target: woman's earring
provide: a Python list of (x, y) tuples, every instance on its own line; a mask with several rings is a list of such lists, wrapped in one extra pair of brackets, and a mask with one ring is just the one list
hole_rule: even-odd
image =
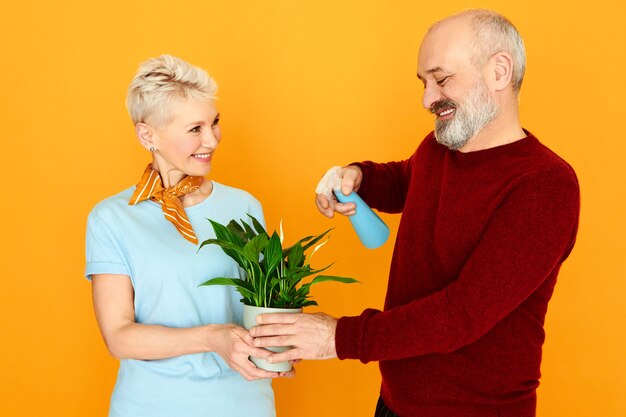
[(155, 150), (155, 148), (154, 147), (150, 147), (149, 150), (150, 152), (154, 152)]

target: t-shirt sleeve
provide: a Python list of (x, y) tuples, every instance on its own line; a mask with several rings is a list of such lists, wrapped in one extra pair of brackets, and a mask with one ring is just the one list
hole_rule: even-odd
[(87, 279), (91, 279), (91, 275), (96, 274), (117, 274), (130, 276), (130, 271), (123, 255), (123, 251), (119, 240), (119, 236), (114, 232), (113, 225), (100, 215), (96, 209), (88, 216), (86, 239), (86, 262), (85, 275)]

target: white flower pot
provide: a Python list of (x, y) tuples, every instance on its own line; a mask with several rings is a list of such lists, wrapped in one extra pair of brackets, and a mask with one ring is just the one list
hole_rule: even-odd
[[(298, 313), (302, 312), (302, 308), (296, 309), (276, 308), (272, 308), (249, 306), (244, 304), (243, 309), (243, 321), (244, 327), (248, 330), (257, 325), (256, 318), (259, 314), (286, 313)], [(251, 361), (259, 368), (274, 372), (285, 372), (292, 369), (292, 365), (288, 362), (270, 363), (263, 359), (255, 357), (250, 357)], [(283, 352), (292, 348), (289, 347), (266, 347), (266, 349), (276, 353)]]

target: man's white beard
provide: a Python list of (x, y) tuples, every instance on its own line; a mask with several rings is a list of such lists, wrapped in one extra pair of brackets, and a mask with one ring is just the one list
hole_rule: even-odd
[(485, 83), (482, 78), (478, 78), (477, 82), (463, 102), (455, 106), (455, 112), (453, 118), (449, 120), (435, 121), (435, 135), (436, 141), (452, 150), (458, 150), (464, 146), (489, 123), (495, 119), (499, 112), (499, 108), (497, 104), (489, 94)]

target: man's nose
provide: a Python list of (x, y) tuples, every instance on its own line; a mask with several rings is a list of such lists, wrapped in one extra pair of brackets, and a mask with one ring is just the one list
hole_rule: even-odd
[(422, 104), (425, 109), (430, 109), (433, 103), (437, 102), (437, 101), (441, 100), (442, 96), (437, 85), (433, 86), (432, 84), (427, 84), (425, 88), (423, 93)]

